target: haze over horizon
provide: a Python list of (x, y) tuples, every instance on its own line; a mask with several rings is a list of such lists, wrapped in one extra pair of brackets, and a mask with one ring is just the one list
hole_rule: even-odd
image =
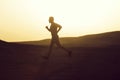
[(55, 22), (63, 26), (62, 30), (59, 33), (60, 37), (73, 37), (85, 35), (89, 34), (93, 34), (105, 32), (114, 31), (120, 31), (120, 0), (1, 0), (0, 3), (0, 39), (11, 42), (14, 41), (25, 41), (40, 40), (50, 38), (51, 36), (50, 34), (45, 28), (46, 25), (49, 25), (48, 20), (49, 16), (54, 16), (55, 18)]

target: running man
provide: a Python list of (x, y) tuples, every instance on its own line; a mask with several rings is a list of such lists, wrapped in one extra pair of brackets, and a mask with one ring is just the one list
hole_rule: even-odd
[(69, 53), (68, 54), (70, 57), (72, 52), (65, 48), (60, 44), (59, 37), (57, 33), (61, 30), (62, 26), (54, 22), (54, 17), (49, 17), (49, 23), (51, 23), (50, 27), (49, 29), (47, 25), (46, 28), (50, 33), (51, 31), (51, 35), (52, 37), (51, 42), (49, 47), (48, 56), (45, 58), (49, 58), (50, 54), (52, 53), (52, 49), (55, 43), (59, 48), (60, 48)]

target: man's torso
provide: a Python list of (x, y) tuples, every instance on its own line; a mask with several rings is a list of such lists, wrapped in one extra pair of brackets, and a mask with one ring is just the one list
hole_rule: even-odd
[(52, 23), (50, 27), (51, 34), (53, 35), (57, 35), (57, 29), (58, 27), (56, 23)]

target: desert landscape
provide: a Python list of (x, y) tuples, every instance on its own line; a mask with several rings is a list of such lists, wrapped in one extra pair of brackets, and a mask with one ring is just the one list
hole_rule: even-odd
[(0, 80), (120, 80), (120, 31), (113, 31), (115, 32), (110, 32), (98, 34), (93, 34), (84, 36), (76, 37), (71, 37), (61, 38), (60, 40), (62, 45), (71, 50), (72, 50), (72, 55), (70, 58), (67, 53), (56, 47), (55, 46), (53, 52), (51, 55), (49, 59), (44, 59), (43, 56), (47, 55), (47, 52), (50, 40), (49, 39), (38, 41), (17, 42), (8, 42), (1, 40), (0, 43)]

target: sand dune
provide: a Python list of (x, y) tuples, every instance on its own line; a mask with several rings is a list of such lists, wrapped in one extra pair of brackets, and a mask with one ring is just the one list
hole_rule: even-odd
[[(63, 44), (64, 46), (71, 47), (98, 47), (109, 46), (113, 46), (114, 45), (115, 46), (120, 45), (119, 40), (120, 42), (120, 36), (119, 38), (120, 32), (120, 31), (116, 31), (114, 32), (110, 32), (98, 34), (94, 34), (88, 35), (77, 37), (71, 37), (61, 38), (60, 40), (62, 45)], [(40, 45), (49, 45), (50, 41), (49, 39), (44, 39), (46, 40), (37, 41), (33, 41), (21, 42), (19, 43), (25, 44)]]

